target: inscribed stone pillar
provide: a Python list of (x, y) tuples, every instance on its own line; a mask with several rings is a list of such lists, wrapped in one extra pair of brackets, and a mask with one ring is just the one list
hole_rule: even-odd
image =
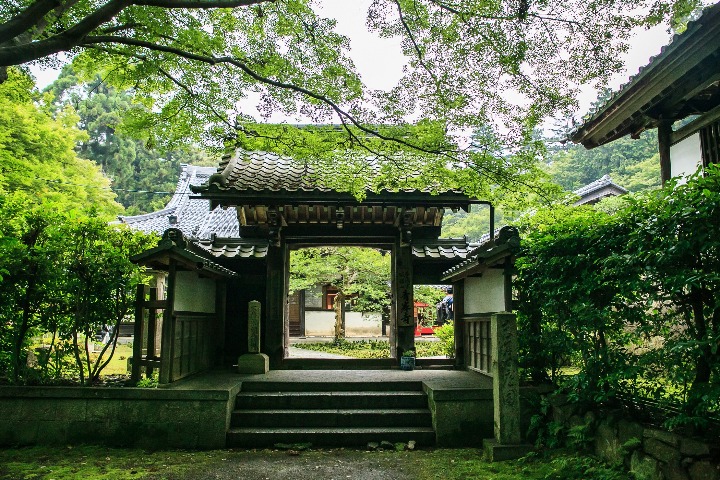
[(508, 445), (519, 444), (521, 440), (520, 427), (519, 382), (517, 351), (518, 347), (516, 320), (514, 313), (501, 312), (491, 315), (492, 374), (493, 380), (494, 420), (495, 439), (498, 443)]
[(269, 368), (269, 357), (260, 352), (261, 340), (261, 305), (259, 301), (254, 300), (249, 302), (248, 309), (248, 353), (240, 356), (238, 360), (238, 372), (246, 374), (264, 374), (268, 372)]
[(248, 352), (254, 354), (260, 352), (261, 338), (261, 305), (259, 301), (254, 300), (249, 302), (248, 309)]
[(414, 334), (415, 326), (414, 322), (413, 299), (412, 251), (410, 246), (397, 243), (394, 253), (393, 264), (394, 268), (392, 281), (396, 334), (397, 356), (399, 357), (406, 351), (414, 349)]

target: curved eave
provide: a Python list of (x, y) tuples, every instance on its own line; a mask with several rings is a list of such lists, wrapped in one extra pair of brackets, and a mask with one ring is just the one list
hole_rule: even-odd
[(157, 247), (145, 251), (131, 257), (131, 262), (161, 270), (166, 270), (172, 260), (176, 261), (180, 266), (188, 270), (200, 272), (209, 276), (217, 278), (221, 278), (238, 277), (237, 273), (220, 265), (204, 255), (210, 254), (199, 254), (177, 245), (173, 242), (163, 240)]
[(693, 68), (708, 60), (712, 63), (720, 48), (720, 3), (707, 8), (701, 17), (689, 24), (687, 30), (682, 34), (678, 35), (655, 57), (623, 86), (600, 108), (586, 116), (582, 123), (568, 136), (571, 141), (582, 144), (587, 148), (594, 148), (629, 134), (636, 135), (649, 128), (654, 128), (659, 120), (658, 115), (649, 111), (666, 99), (673, 99), (677, 92), (676, 85), (684, 80), (684, 76)]
[(415, 190), (368, 192), (363, 200), (359, 200), (351, 193), (320, 189), (308, 190), (263, 190), (224, 188), (214, 185), (209, 185), (194, 190), (198, 195), (191, 198), (211, 199), (213, 207), (219, 204), (224, 206), (253, 205), (279, 206), (284, 205), (311, 204), (325, 205), (341, 203), (347, 205), (379, 205), (418, 206), (422, 205), (442, 207), (461, 208), (467, 211), (471, 204), (489, 204), (491, 202), (473, 199), (459, 191), (453, 191), (438, 193)]
[(516, 248), (513, 244), (507, 243), (500, 245), (490, 246), (485, 250), (481, 251), (446, 271), (442, 275), (441, 280), (454, 282), (465, 278), (482, 274), (486, 270), (505, 262), (505, 259), (514, 255)]

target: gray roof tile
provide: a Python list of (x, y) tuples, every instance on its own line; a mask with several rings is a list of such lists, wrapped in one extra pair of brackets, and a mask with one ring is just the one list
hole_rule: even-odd
[[(239, 233), (239, 225), (234, 209), (224, 209), (220, 207), (210, 210), (210, 201), (203, 199), (190, 199), (191, 193), (190, 186), (197, 186), (206, 183), (212, 174), (217, 172), (217, 167), (206, 167), (187, 165), (182, 165), (179, 180), (172, 198), (164, 209), (146, 214), (134, 216), (118, 216), (119, 221), (134, 229), (149, 233), (154, 232), (161, 235), (167, 228), (179, 228), (187, 238), (205, 239), (210, 238), (213, 234), (223, 237), (236, 237)], [(176, 218), (176, 223), (170, 223), (171, 216)]]
[(572, 193), (581, 197), (584, 197), (594, 192), (602, 189), (607, 187), (611, 187), (623, 193), (627, 193), (628, 190), (618, 185), (612, 181), (609, 175), (605, 175), (599, 179), (576, 190)]
[[(241, 149), (237, 149), (234, 154), (224, 156), (218, 169), (219, 174), (211, 177), (208, 184), (192, 188), (196, 192), (204, 192), (214, 187), (220, 190), (287, 192), (332, 192), (337, 190), (325, 184), (324, 178), (328, 178), (333, 173), (317, 170), (316, 166), (272, 153), (268, 152), (248, 151)], [(431, 186), (420, 191), (413, 187), (396, 189), (402, 192), (429, 192), (434, 190)], [(365, 186), (366, 191), (373, 190), (374, 183), (378, 180), (369, 174)], [(380, 165), (369, 157), (367, 161), (371, 171), (380, 172)], [(407, 176), (408, 180), (418, 177), (421, 172), (410, 172)], [(463, 193), (457, 190), (444, 190), (444, 192)], [(381, 192), (388, 192), (391, 190), (381, 190)]]

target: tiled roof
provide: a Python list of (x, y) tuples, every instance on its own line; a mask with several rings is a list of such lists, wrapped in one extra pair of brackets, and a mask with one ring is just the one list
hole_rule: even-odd
[(212, 241), (199, 241), (194, 244), (206, 251), (216, 258), (262, 258), (266, 257), (268, 249), (268, 244), (250, 243), (246, 243), (235, 241), (225, 241), (218, 239)]
[(683, 33), (675, 34), (667, 45), (663, 47), (658, 55), (651, 57), (646, 65), (640, 68), (636, 74), (629, 77), (627, 81), (603, 103), (598, 105), (584, 116), (579, 124), (568, 134), (568, 138), (577, 142), (581, 140), (583, 130), (598, 120), (607, 112), (615, 109), (614, 105), (619, 99), (635, 89), (642, 82), (652, 77), (654, 68), (668, 60), (683, 48), (683, 43), (703, 28), (707, 24), (716, 21), (716, 17), (720, 14), (720, 3), (705, 7), (701, 15), (696, 19), (688, 23), (687, 27)]
[(572, 193), (581, 197), (584, 197), (594, 192), (602, 189), (607, 187), (611, 187), (617, 190), (622, 193), (626, 193), (629, 191), (624, 188), (618, 185), (612, 181), (609, 175), (605, 175), (599, 179), (576, 190)]
[(466, 238), (460, 239), (440, 239), (423, 244), (417, 242), (413, 242), (412, 249), (412, 255), (417, 258), (422, 258), (431, 259), (435, 258), (440, 259), (464, 259), (479, 244), (472, 244), (468, 243)]
[[(241, 149), (237, 149), (234, 154), (224, 156), (218, 169), (219, 173), (210, 177), (207, 185), (193, 186), (192, 191), (199, 193), (216, 189), (222, 191), (228, 190), (262, 192), (334, 192), (338, 190), (327, 185), (325, 179), (331, 177), (332, 172), (317, 171), (315, 166), (269, 152), (248, 151)], [(373, 189), (375, 179), (369, 174), (364, 187), (368, 191)], [(373, 172), (378, 172), (380, 168), (379, 164), (368, 158), (368, 164)], [(431, 192), (431, 188), (420, 190), (413, 188), (398, 189), (403, 192)], [(421, 174), (417, 172), (408, 174), (409, 180)], [(446, 192), (463, 193), (456, 190)], [(391, 190), (380, 190), (385, 193)]]
[(468, 253), (466, 259), (443, 273), (442, 281), (452, 279), (477, 269), (490, 266), (510, 255), (514, 253), (519, 246), (520, 239), (516, 227), (506, 226), (498, 230), (491, 241), (489, 234), (482, 239), (481, 244)]
[[(246, 242), (236, 239), (223, 239), (218, 238), (211, 240), (193, 242), (197, 247), (201, 248), (217, 258), (265, 258), (268, 250), (268, 244), (255, 241)], [(440, 239), (426, 244), (413, 244), (412, 253), (415, 258), (430, 259), (463, 259), (479, 245), (471, 244), (464, 239)]]
[(236, 277), (237, 273), (215, 262), (207, 252), (197, 248), (197, 244), (186, 239), (179, 229), (172, 228), (165, 231), (161, 240), (156, 247), (144, 251), (131, 257), (131, 261), (146, 266), (163, 269), (169, 265), (171, 259), (174, 259), (192, 270), (202, 270), (225, 277)]
[[(224, 209), (220, 207), (210, 210), (210, 201), (203, 199), (191, 199), (190, 186), (196, 186), (207, 182), (211, 175), (217, 172), (216, 167), (206, 167), (187, 165), (182, 165), (179, 179), (173, 197), (164, 209), (146, 214), (134, 216), (119, 216), (118, 220), (134, 229), (149, 233), (153, 232), (161, 234), (168, 228), (178, 228), (187, 238), (209, 239), (212, 234), (224, 237), (239, 236), (239, 230), (237, 216), (234, 209)], [(176, 223), (170, 223), (173, 218)]]

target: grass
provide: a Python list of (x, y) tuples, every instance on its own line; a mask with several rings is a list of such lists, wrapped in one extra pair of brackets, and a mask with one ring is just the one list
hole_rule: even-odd
[(300, 469), (297, 480), (321, 478), (321, 468), (343, 465), (351, 474), (353, 469), (372, 464), (388, 471), (398, 471), (400, 478), (457, 480), (475, 479), (514, 480), (526, 479), (533, 480), (630, 480), (629, 475), (606, 466), (593, 458), (575, 453), (557, 453), (547, 458), (532, 456), (516, 461), (490, 463), (483, 460), (477, 449), (444, 449), (397, 452), (367, 452), (362, 450), (340, 449), (310, 450), (291, 457), (288, 452), (273, 450), (246, 451), (238, 450), (219, 450), (198, 452), (178, 451), (147, 452), (135, 449), (114, 449), (89, 446), (52, 448), (46, 447), (21, 448), (0, 450), (0, 477), (25, 480), (106, 479), (128, 480), (133, 479), (173, 479), (228, 478), (228, 471), (246, 472), (245, 478), (252, 478), (252, 466), (262, 462), (263, 470), (269, 476), (261, 478), (279, 478), (271, 474), (289, 468)]
[[(292, 346), (303, 349), (328, 353), (343, 355), (355, 358), (365, 359), (372, 358), (390, 358), (390, 348), (388, 342), (383, 340), (361, 340), (357, 341), (341, 340), (338, 342), (329, 342), (299, 343)], [(425, 341), (420, 340), (415, 342), (417, 357), (426, 357), (443, 355), (441, 342)]]

